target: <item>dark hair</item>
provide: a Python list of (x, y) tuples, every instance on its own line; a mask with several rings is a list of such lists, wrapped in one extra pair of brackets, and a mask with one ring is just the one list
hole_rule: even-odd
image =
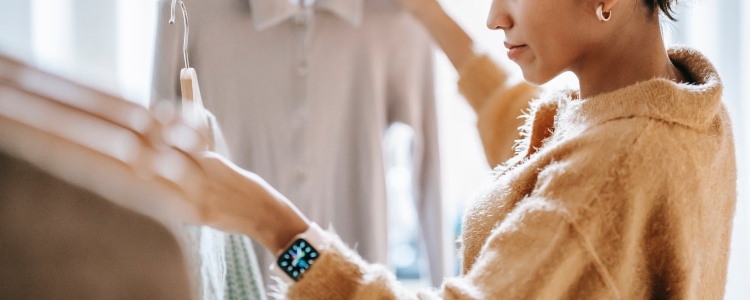
[(644, 4), (651, 9), (652, 13), (658, 8), (666, 17), (673, 21), (677, 21), (674, 15), (673, 4), (675, 4), (676, 0), (643, 0)]

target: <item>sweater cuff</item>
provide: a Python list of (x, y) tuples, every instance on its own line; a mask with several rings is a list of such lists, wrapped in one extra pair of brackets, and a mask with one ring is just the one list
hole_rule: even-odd
[(314, 262), (314, 266), (306, 273), (302, 279), (288, 288), (286, 296), (287, 299), (319, 299), (323, 300), (352, 299), (356, 293), (361, 283), (364, 271), (367, 267), (367, 263), (345, 245), (340, 240), (335, 234), (328, 233), (326, 238), (330, 244), (324, 250), (320, 251), (320, 257)]
[(491, 58), (486, 55), (480, 55), (475, 57), (459, 70), (459, 79), (458, 84), (459, 90), (477, 112), (481, 111), (484, 104), (497, 90), (502, 88), (508, 76), (504, 71), (500, 69), (496, 63)]

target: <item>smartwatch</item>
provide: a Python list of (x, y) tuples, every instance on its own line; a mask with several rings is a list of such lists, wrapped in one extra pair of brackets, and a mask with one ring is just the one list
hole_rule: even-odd
[(288, 284), (298, 281), (313, 267), (314, 263), (319, 257), (321, 252), (325, 246), (325, 237), (324, 232), (315, 222), (310, 222), (309, 227), (306, 231), (296, 236), (288, 247), (282, 252), (278, 256), (275, 263), (270, 266), (271, 273), (279, 278)]

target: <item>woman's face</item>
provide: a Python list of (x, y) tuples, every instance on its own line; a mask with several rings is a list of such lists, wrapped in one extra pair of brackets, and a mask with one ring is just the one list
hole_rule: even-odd
[(532, 83), (541, 84), (545, 83), (561, 73), (572, 69), (581, 64), (588, 55), (600, 47), (601, 41), (606, 37), (602, 23), (597, 17), (595, 10), (599, 3), (594, 0), (493, 0), (487, 24), (490, 29), (500, 29), (505, 31), (505, 46), (510, 49), (507, 56), (521, 67), (526, 80)]

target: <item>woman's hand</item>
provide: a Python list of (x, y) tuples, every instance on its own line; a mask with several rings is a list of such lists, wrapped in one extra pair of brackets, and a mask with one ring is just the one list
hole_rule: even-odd
[(308, 221), (291, 202), (256, 174), (243, 170), (218, 154), (211, 152), (205, 152), (202, 156), (195, 158), (205, 173), (201, 186), (200, 193), (196, 194), (195, 203), (199, 203), (201, 218), (200, 222), (224, 231), (243, 233), (263, 244), (273, 253), (279, 253), (297, 235), (308, 229)]
[(196, 122), (189, 116), (176, 116), (170, 106), (156, 107), (154, 114), (144, 107), (76, 84), (6, 58), (0, 55), (0, 69), (22, 70), (25, 78), (38, 84), (26, 85), (18, 83), (16, 78), (0, 72), (0, 79), (14, 84), (0, 84), (0, 134), (3, 138), (1, 151), (29, 162), (50, 174), (132, 210), (139, 212), (170, 225), (176, 222), (186, 222), (212, 226), (222, 230), (243, 233), (260, 242), (276, 254), (295, 236), (307, 230), (308, 222), (292, 203), (257, 175), (243, 170), (217, 154), (205, 151), (211, 145), (204, 122)]

